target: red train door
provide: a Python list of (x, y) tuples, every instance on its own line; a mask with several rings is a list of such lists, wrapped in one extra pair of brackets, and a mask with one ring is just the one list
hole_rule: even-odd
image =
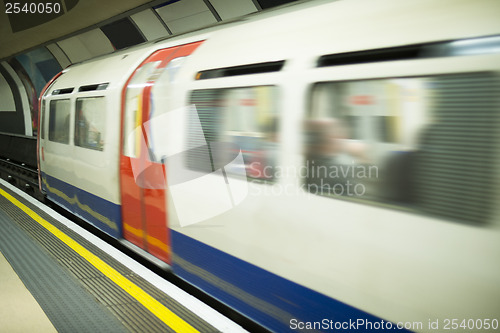
[(166, 173), (164, 165), (152, 156), (148, 140), (148, 126), (143, 126), (150, 120), (151, 110), (151, 90), (160, 74), (172, 60), (189, 55), (202, 43), (197, 42), (156, 51), (143, 62), (134, 72), (125, 85), (122, 92), (122, 134), (120, 160), (120, 175), (123, 231), (125, 239), (145, 250), (165, 262), (170, 263), (170, 245), (168, 229), (166, 198)]

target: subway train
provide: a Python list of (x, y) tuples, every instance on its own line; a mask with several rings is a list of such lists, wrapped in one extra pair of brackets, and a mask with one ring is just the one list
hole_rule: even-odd
[(196, 31), (122, 50), (68, 67), (49, 82), (40, 97), (38, 152), (40, 189), (48, 199), (138, 251), (154, 257), (176, 275), (271, 331), (379, 331), (385, 329), (428, 331), (455, 329), (478, 331), (498, 329), (500, 317), (500, 117), (500, 4), (497, 0), (343, 1), (316, 0), (299, 2)]

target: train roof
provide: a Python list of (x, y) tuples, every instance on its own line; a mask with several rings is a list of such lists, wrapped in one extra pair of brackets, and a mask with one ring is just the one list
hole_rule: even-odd
[(360, 50), (376, 49), (398, 45), (404, 45), (461, 39), (500, 34), (500, 1), (494, 0), (420, 0), (404, 1), (382, 0), (341, 0), (335, 1), (315, 0), (292, 5), (247, 17), (236, 21), (162, 40), (141, 45), (69, 67), (61, 77), (56, 81), (51, 90), (64, 88), (77, 84), (82, 85), (109, 82), (111, 89), (114, 85), (121, 86), (141, 62), (155, 50), (205, 39), (207, 40), (196, 52), (200, 70), (288, 59), (300, 57), (311, 60), (321, 55)]

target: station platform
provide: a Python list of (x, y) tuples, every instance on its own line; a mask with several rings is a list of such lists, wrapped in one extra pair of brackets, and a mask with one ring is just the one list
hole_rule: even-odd
[(4, 181), (0, 181), (0, 332), (185, 332), (246, 332), (243, 328), (221, 314), (146, 268), (98, 238)]

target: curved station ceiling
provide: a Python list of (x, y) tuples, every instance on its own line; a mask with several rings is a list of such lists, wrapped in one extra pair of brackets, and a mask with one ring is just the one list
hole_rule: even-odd
[(45, 84), (55, 75), (67, 66), (134, 45), (161, 38), (176, 35), (272, 8), (296, 0), (105, 0), (3, 0), (4, 8), (0, 13), (0, 133), (10, 133), (30, 136), (36, 133), (38, 108), (37, 99)]

